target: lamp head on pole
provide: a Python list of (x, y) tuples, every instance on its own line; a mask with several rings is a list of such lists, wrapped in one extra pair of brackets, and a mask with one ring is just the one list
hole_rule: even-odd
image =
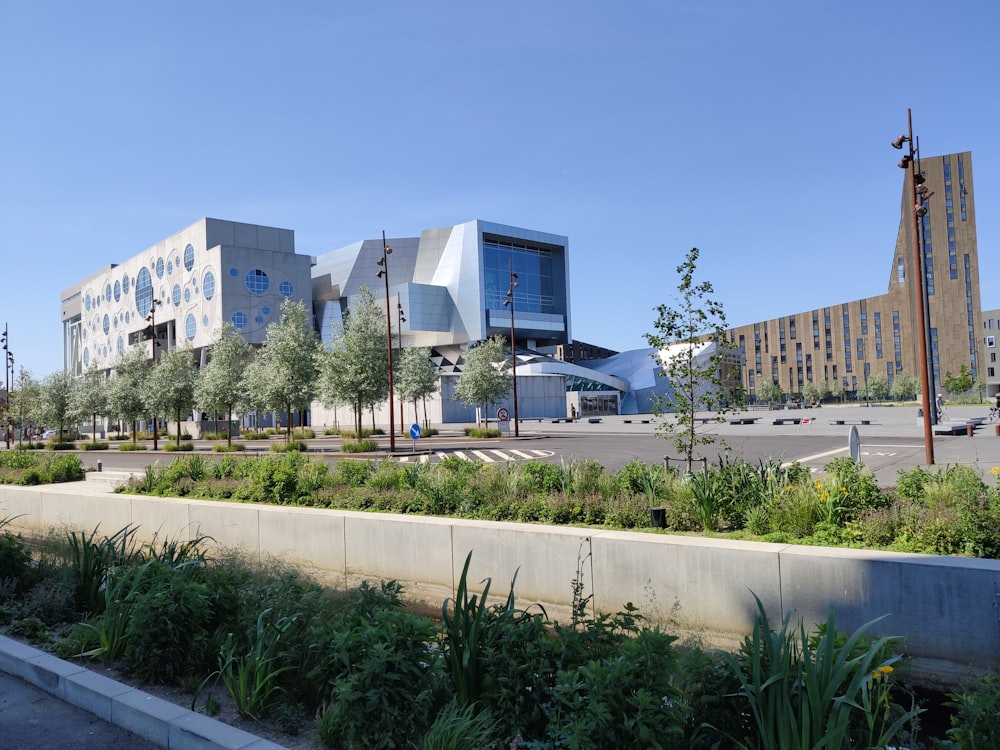
[(903, 169), (909, 169), (912, 160), (909, 155), (904, 155), (898, 164), (899, 167)]
[(909, 142), (910, 139), (905, 135), (901, 134), (901, 135), (891, 142), (892, 147), (898, 149), (902, 149), (904, 143)]

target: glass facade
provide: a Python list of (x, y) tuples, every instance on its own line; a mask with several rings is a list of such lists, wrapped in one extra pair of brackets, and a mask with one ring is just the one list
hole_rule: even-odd
[(534, 247), (520, 241), (483, 240), (483, 259), (485, 282), (486, 308), (499, 309), (503, 307), (510, 284), (510, 270), (517, 275), (517, 286), (514, 290), (515, 309), (519, 312), (530, 312), (556, 314), (555, 291), (553, 272), (554, 261), (552, 252), (546, 248)]

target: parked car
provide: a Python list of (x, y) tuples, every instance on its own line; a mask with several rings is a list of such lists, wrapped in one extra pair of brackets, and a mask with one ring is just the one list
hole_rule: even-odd
[(39, 440), (44, 441), (50, 440), (55, 437), (59, 433), (55, 430), (46, 430), (39, 435)]

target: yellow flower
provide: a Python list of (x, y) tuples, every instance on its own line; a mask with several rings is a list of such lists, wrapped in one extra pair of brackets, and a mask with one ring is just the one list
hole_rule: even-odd
[(996, 466), (991, 469), (991, 474), (995, 477), (997, 477), (1000, 473), (1000, 466)]
[(892, 673), (894, 670), (892, 666), (888, 665), (884, 665), (879, 667), (880, 672), (887, 675)]

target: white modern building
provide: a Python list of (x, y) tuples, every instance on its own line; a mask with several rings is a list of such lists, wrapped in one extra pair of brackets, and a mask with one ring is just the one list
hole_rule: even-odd
[(205, 353), (223, 322), (231, 322), (253, 345), (265, 342), (267, 325), (279, 319), (281, 303), (285, 298), (301, 299), (308, 307), (311, 302), (311, 257), (296, 254), (293, 230), (204, 218), (122, 263), (110, 265), (62, 293), (61, 314), (63, 328), (65, 369), (77, 376), (92, 367), (111, 369), (125, 349), (147, 338), (145, 332), (152, 324), (159, 347), (191, 346), (204, 364)]

